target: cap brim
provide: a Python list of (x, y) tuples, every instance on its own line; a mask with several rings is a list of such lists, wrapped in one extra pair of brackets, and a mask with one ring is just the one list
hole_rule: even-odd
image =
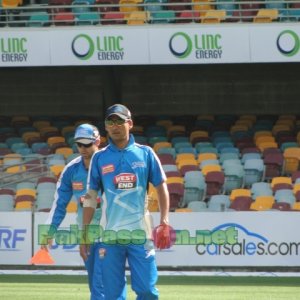
[(74, 140), (76, 141), (74, 142), (79, 142), (79, 143), (87, 145), (94, 142), (94, 140), (85, 138), (78, 138)]
[(106, 115), (106, 119), (114, 115), (118, 116), (119, 117), (124, 120), (128, 120), (128, 117), (125, 116), (121, 114), (117, 113), (113, 113), (109, 114), (107, 117)]

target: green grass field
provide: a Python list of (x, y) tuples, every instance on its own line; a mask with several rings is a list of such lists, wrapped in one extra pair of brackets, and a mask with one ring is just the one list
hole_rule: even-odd
[[(160, 291), (160, 300), (167, 300), (251, 300), (300, 300), (300, 278), (294, 277), (225, 277), (221, 276), (217, 277), (177, 276), (161, 276), (157, 285)], [(0, 275), (0, 300), (88, 300), (89, 294), (87, 283), (86, 276), (49, 275)], [(128, 284), (128, 300), (134, 300), (135, 296)]]

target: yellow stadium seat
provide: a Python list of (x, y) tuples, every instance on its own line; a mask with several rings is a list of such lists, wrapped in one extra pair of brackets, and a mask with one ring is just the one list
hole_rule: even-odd
[(50, 171), (58, 178), (63, 170), (64, 169), (64, 165), (53, 165), (51, 166), (50, 167)]
[(267, 23), (272, 22), (272, 21), (277, 19), (278, 17), (278, 10), (276, 9), (260, 9), (257, 14), (253, 19), (253, 22), (256, 23)]
[(22, 136), (22, 138), (24, 141), (24, 142), (28, 143), (29, 139), (33, 137), (40, 138), (41, 136), (39, 132), (35, 131), (27, 131), (29, 132), (24, 132)]
[(293, 205), (292, 209), (295, 210), (300, 210), (300, 202), (295, 202)]
[(177, 164), (177, 166), (179, 170), (184, 166), (188, 165), (197, 166), (198, 168), (198, 164), (196, 160), (194, 159), (183, 159), (185, 160), (180, 160)]
[(251, 190), (249, 189), (233, 189), (230, 194), (230, 197), (229, 197), (231, 201), (234, 201), (235, 198), (239, 196), (247, 196), (251, 197)]
[(66, 210), (68, 213), (72, 213), (77, 212), (78, 207), (77, 206), (77, 202), (75, 201), (70, 201), (67, 206)]
[(276, 142), (274, 136), (270, 136), (262, 135), (263, 136), (258, 136), (255, 140), (256, 145), (258, 148), (261, 143), (270, 142)]
[(201, 170), (204, 176), (206, 176), (209, 172), (222, 171), (222, 169), (220, 165), (207, 165), (203, 166), (202, 170)]
[(188, 208), (177, 208), (176, 207), (175, 212), (192, 212), (192, 209)]
[(149, 18), (149, 13), (145, 11), (133, 11), (135, 12), (131, 12), (127, 18), (127, 24), (130, 25), (142, 25), (148, 22)]
[(203, 130), (194, 130), (196, 131), (192, 131), (190, 135), (190, 142), (193, 143), (196, 138), (208, 138), (209, 136), (208, 132)]
[(277, 184), (285, 183), (286, 184), (292, 185), (292, 181), (291, 177), (279, 176), (281, 177), (273, 177), (271, 181), (271, 186), (272, 188)]
[(257, 196), (254, 202), (251, 204), (250, 209), (257, 210), (257, 211), (261, 211), (271, 209), (275, 201), (273, 196)]
[(157, 212), (159, 211), (159, 207), (158, 198), (157, 192), (153, 185), (150, 183), (149, 185), (147, 197), (148, 205), (148, 210), (151, 212)]
[(278, 148), (278, 144), (275, 142), (271, 142), (272, 141), (268, 142), (260, 142), (259, 146), (258, 147), (261, 152), (263, 152), (265, 149), (270, 148)]
[(65, 160), (67, 157), (74, 153), (72, 148), (68, 147), (59, 147), (61, 148), (57, 148), (55, 151), (56, 154), (60, 154), (64, 155)]
[(194, 154), (190, 153), (178, 153), (176, 157), (176, 164), (180, 164), (179, 163), (184, 161), (187, 160), (192, 160), (196, 161), (195, 156)]
[(217, 160), (218, 158), (217, 154), (213, 153), (199, 153), (198, 156), (197, 160), (199, 164), (203, 161), (208, 160)]
[(18, 7), (16, 6), (22, 5), (23, 1), (21, 0), (2, 0), (2, 6), (3, 8), (7, 8)]
[(42, 120), (38, 120), (40, 121), (34, 121), (33, 123), (33, 127), (37, 128), (39, 130), (44, 127), (49, 127), (51, 125), (50, 121)]
[(34, 197), (35, 199), (36, 197), (36, 190), (32, 189), (24, 188), (25, 189), (20, 189), (16, 191), (16, 197), (22, 195), (30, 195)]
[(153, 148), (156, 153), (158, 150), (159, 149), (165, 147), (171, 148), (172, 146), (173, 145), (169, 142), (158, 142), (154, 144)]
[(158, 120), (154, 123), (157, 124), (155, 125), (162, 126), (167, 129), (171, 126), (173, 125), (173, 121), (168, 119), (166, 120)]
[(17, 202), (15, 208), (16, 211), (27, 211), (32, 210), (33, 206), (33, 202), (31, 201), (19, 201), (21, 202)]
[(66, 142), (64, 137), (60, 136), (51, 136), (53, 137), (49, 137), (47, 140), (47, 143), (49, 146), (53, 145), (57, 143), (64, 143)]
[(264, 137), (267, 136), (273, 136), (272, 132), (268, 130), (259, 130), (261, 131), (256, 131), (254, 134), (254, 141), (256, 144), (257, 139), (262, 136)]
[(167, 184), (172, 183), (182, 183), (183, 185), (184, 181), (184, 178), (182, 177), (167, 177)]
[(224, 10), (212, 10), (214, 9), (206, 11), (201, 17), (200, 15), (201, 23), (219, 23), (224, 20), (225, 20), (226, 16), (226, 11)]

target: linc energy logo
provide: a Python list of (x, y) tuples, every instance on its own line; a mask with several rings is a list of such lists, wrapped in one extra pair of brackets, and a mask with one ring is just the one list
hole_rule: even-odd
[(280, 53), (284, 55), (284, 56), (291, 57), (295, 55), (299, 52), (300, 44), (299, 36), (293, 31), (291, 30), (283, 30), (279, 35), (276, 42), (277, 47)]
[(0, 38), (0, 43), (1, 61), (4, 62), (20, 62), (27, 61), (28, 54), (27, 51), (26, 47), (27, 39), (25, 38)]
[(220, 59), (222, 55), (221, 36), (220, 34), (201, 34), (189, 35), (183, 32), (178, 32), (173, 34), (169, 41), (169, 48), (172, 54), (176, 57), (180, 59), (184, 59), (188, 57), (193, 54), (196, 59)]
[(71, 48), (74, 55), (79, 59), (84, 61), (89, 60), (95, 53), (98, 60), (110, 60), (114, 61), (119, 60), (123, 60), (124, 56), (124, 50), (122, 46), (123, 38), (122, 36), (98, 36), (93, 38), (86, 34), (79, 34), (73, 39)]

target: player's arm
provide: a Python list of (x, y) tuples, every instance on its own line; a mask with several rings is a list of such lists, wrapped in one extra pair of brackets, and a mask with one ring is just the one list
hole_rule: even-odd
[(95, 210), (97, 206), (97, 192), (93, 190), (88, 190), (88, 191), (84, 198), (83, 207), (83, 237), (80, 246), (80, 254), (83, 259), (83, 260), (87, 260), (87, 256), (89, 255), (89, 246), (91, 242), (90, 240), (89, 242), (89, 226), (93, 218)]
[(70, 171), (65, 168), (60, 177), (57, 183), (56, 190), (54, 196), (54, 200), (53, 204), (46, 221), (46, 225), (49, 225), (49, 229), (41, 247), (45, 249), (51, 248), (53, 241), (54, 236), (58, 228), (62, 222), (66, 215), (66, 210), (67, 206), (70, 201), (73, 194), (72, 188), (72, 184), (70, 178)]
[(168, 225), (169, 223), (169, 195), (166, 182), (162, 182), (161, 184), (156, 187), (158, 198), (159, 205), (160, 211), (160, 224), (163, 224)]
[(97, 165), (97, 161), (94, 154), (92, 158), (90, 163), (88, 176), (87, 181), (87, 192), (84, 198), (83, 205), (83, 238), (80, 247), (80, 254), (83, 259), (86, 260), (89, 253), (89, 248), (88, 231), (89, 225), (93, 218), (97, 204), (98, 190), (101, 188), (99, 183), (101, 179), (99, 174)]

